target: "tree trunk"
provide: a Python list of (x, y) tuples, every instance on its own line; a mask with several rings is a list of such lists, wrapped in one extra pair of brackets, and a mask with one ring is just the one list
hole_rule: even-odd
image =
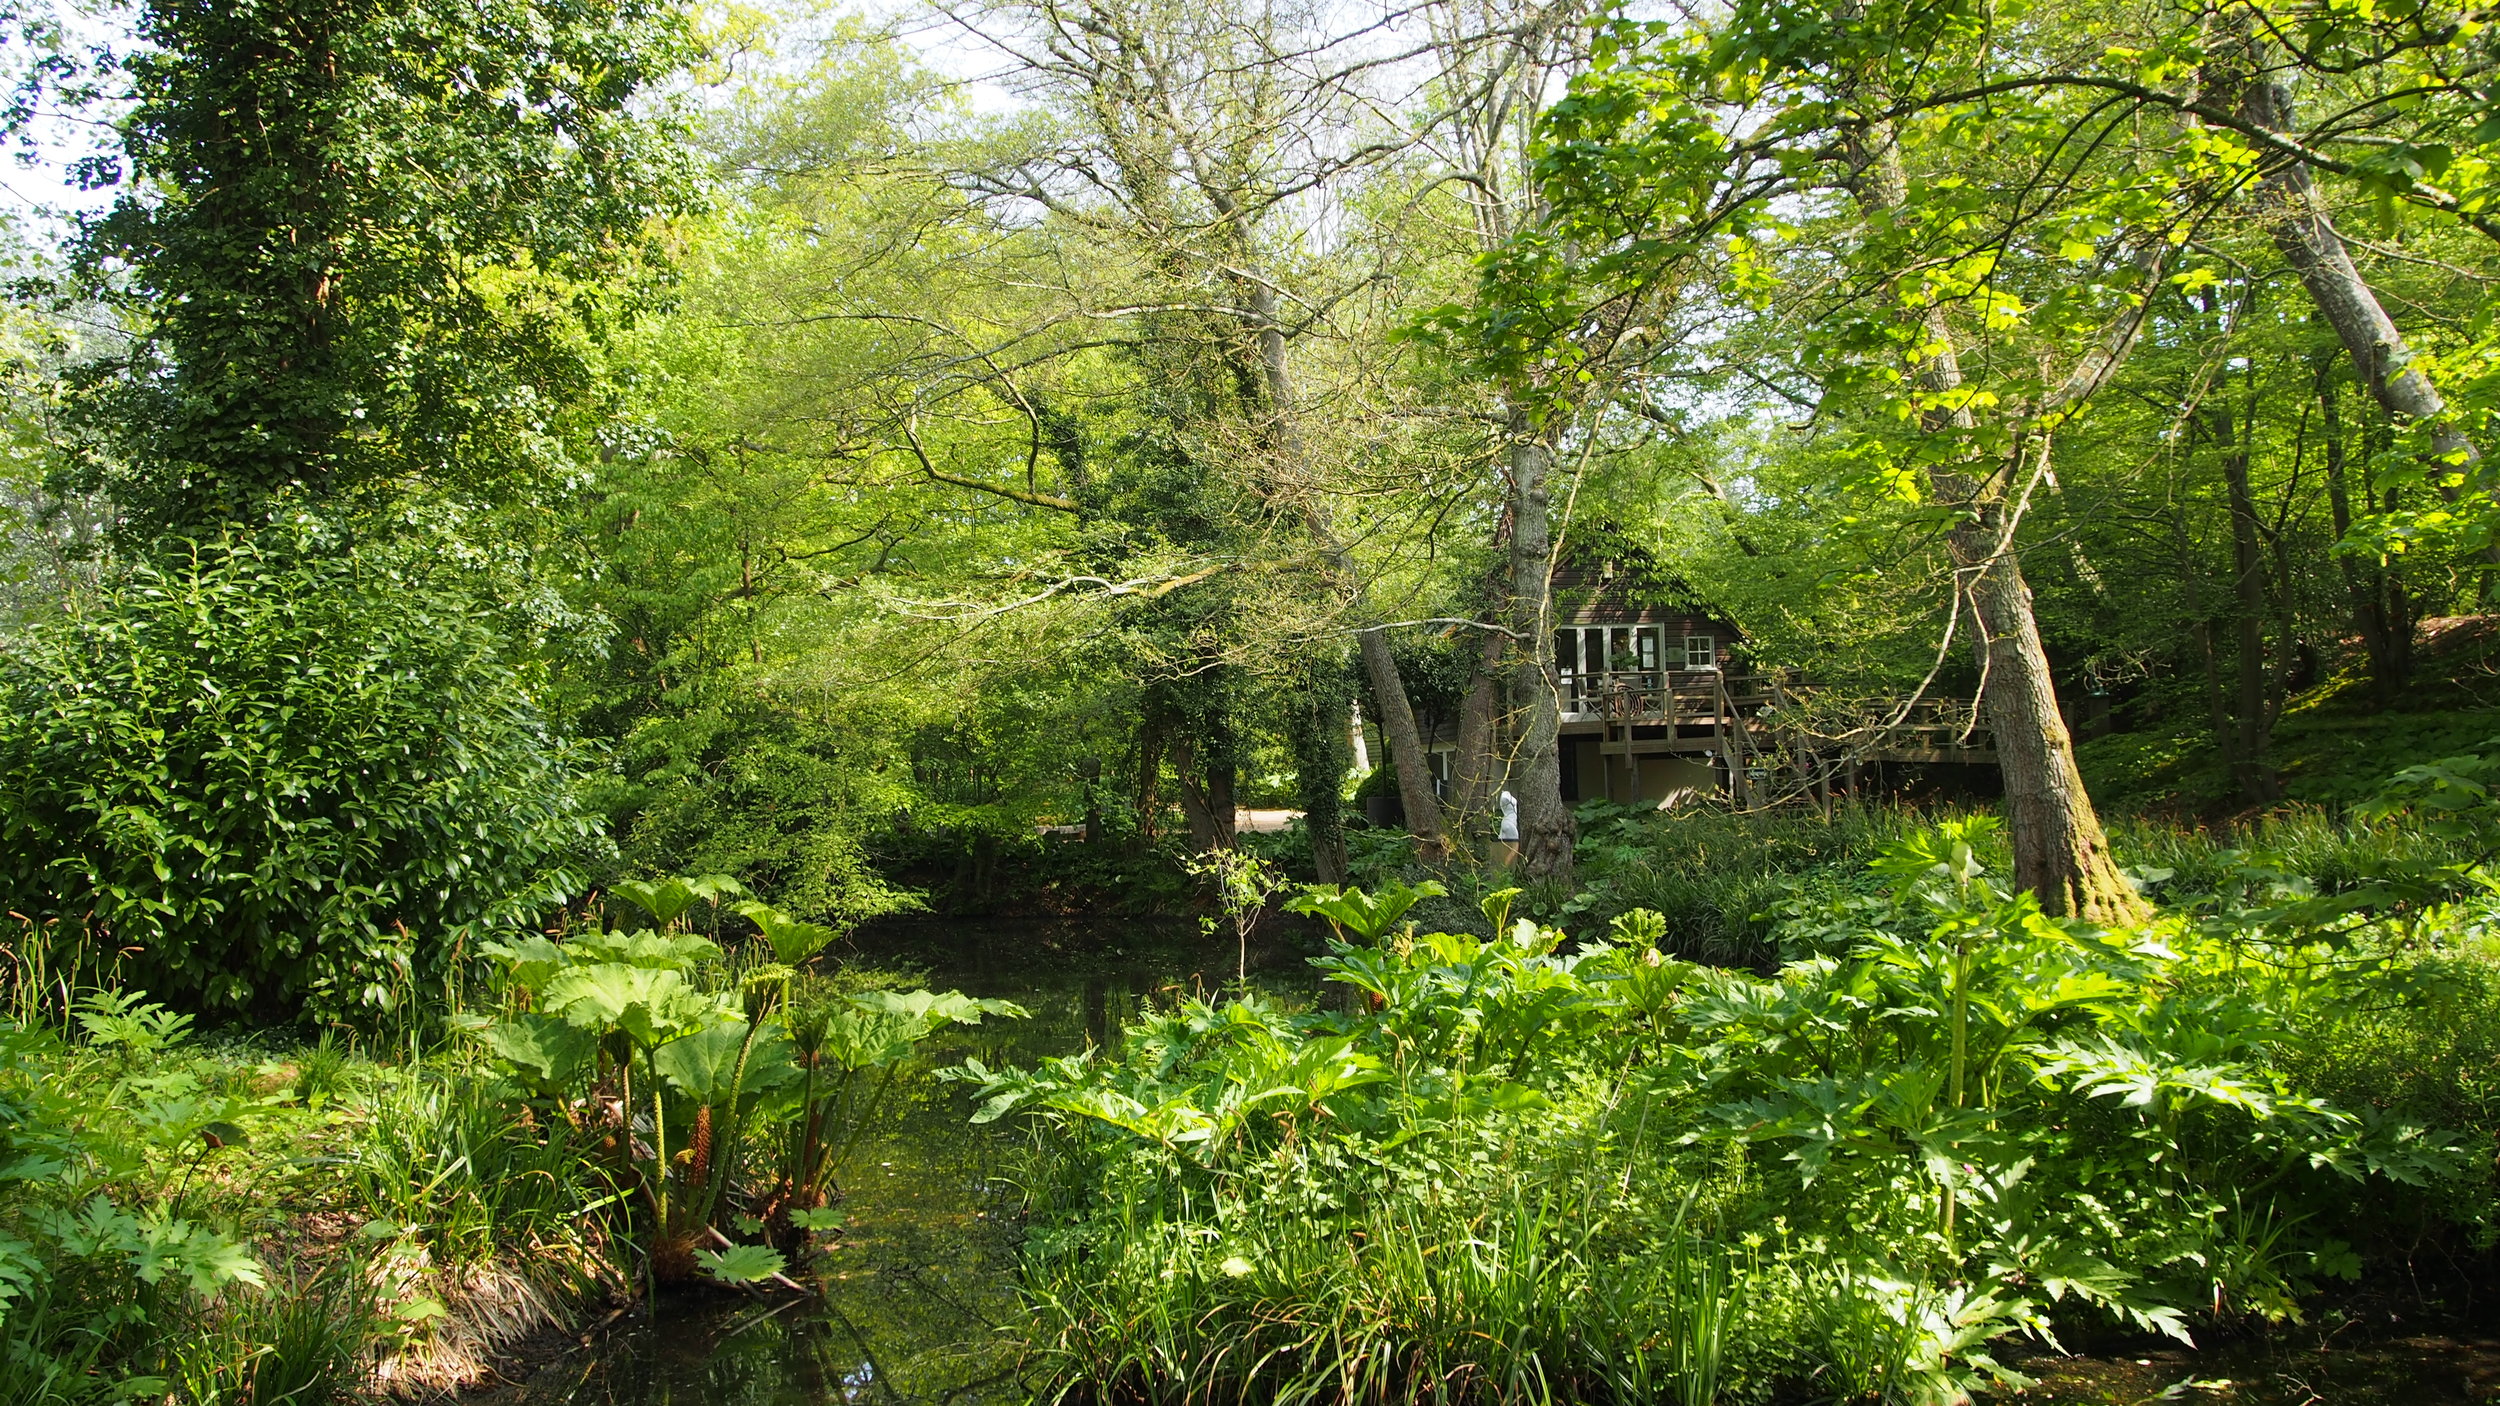
[(2034, 891), (2044, 912), (2118, 925), (2144, 919), (2147, 909), (2116, 865), (2074, 759), (2071, 737), (2059, 708), (2029, 589), (2014, 553), (1998, 553), (1998, 508), (1990, 508), (1950, 536), (1953, 557), (1969, 578), (1968, 593), (1982, 636), (1979, 646), (1987, 676), (1985, 704), (2003, 779), (2016, 886)]
[(1343, 785), (1353, 753), (1345, 724), (1351, 704), (1351, 679), (1339, 660), (1324, 655), (1312, 661), (1305, 672), (1305, 684), (1294, 699), (1288, 734), (1296, 764), (1297, 788), (1304, 813), (1304, 827), (1311, 844), (1315, 873), (1320, 884), (1342, 885), (1348, 878), (1343, 822)]
[[(1367, 593), (1351, 551), (1338, 538), (1324, 508), (1306, 489), (1290, 486), (1307, 455), (1300, 430), (1283, 320), (1275, 287), (1262, 279), (1246, 279), (1242, 284), (1257, 349), (1257, 371), (1269, 418), (1265, 433), (1270, 450), (1297, 473), (1277, 476), (1328, 566), (1342, 600), (1359, 618), (1365, 610)], [(1359, 654), (1379, 710), (1383, 739), (1396, 772), (1408, 829), (1417, 839), (1418, 859), (1430, 866), (1445, 862), (1449, 852), (1429, 762), (1398, 667), (1380, 628), (1358, 629)], [(1245, 252), (1251, 244), (1244, 229), (1238, 236)]]
[(1166, 751), (1160, 718), (1150, 704), (1140, 720), (1137, 742), (1137, 770), (1135, 800), (1138, 839), (1141, 846), (1150, 850), (1160, 835), (1162, 812), (1160, 785)]
[[(2409, 678), (2410, 649), (2400, 649), (2388, 607), (2392, 575), (2384, 564), (2365, 566), (2351, 555), (2338, 555), (2338, 562), (2356, 633), (2361, 637), (2375, 694), (2383, 702), (2391, 700)], [(2334, 530), (2339, 542), (2350, 534), (2354, 521), (2338, 389), (2329, 363), (2321, 362), (2317, 374), (2317, 392), (2324, 431), (2329, 500)], [(2368, 483), (2362, 485), (2363, 507), (2374, 507)]]
[(2279, 798), (2279, 783), (2270, 761), (2271, 721), (2266, 633), (2267, 605), (2263, 576), (2265, 564), (2250, 478), (2247, 435), (2232, 435), (2228, 410), (2217, 416), (2225, 434), (2222, 459), (2232, 532), (2235, 623), (2235, 741), (2231, 758), (2234, 777), (2244, 798), (2263, 805)]
[(1178, 781), (1182, 808), (1196, 849), (1205, 852), (1233, 848), (1236, 840), (1235, 767), (1229, 760), (1209, 762), (1201, 774), (1197, 749), (1188, 738), (1175, 736), (1170, 743), (1170, 754)]
[(1549, 437), (1515, 412), (1510, 423), (1511, 615), (1515, 639), (1512, 707), (1522, 720), (1513, 785), (1519, 813), (1519, 875), (1567, 886), (1573, 881), (1576, 819), (1562, 795), (1559, 744), (1559, 689), (1552, 658), (1550, 477), (1555, 459)]
[(1496, 734), (1500, 714), (1501, 674), (1506, 637), (1495, 630), (1484, 631), (1478, 660), (1459, 716), (1453, 765), (1450, 809), (1458, 818), (1454, 827), (1461, 835), (1470, 832), (1490, 814), (1505, 770), (1496, 749)]
[[(2359, 378), (2375, 398), (2398, 422), (2438, 419), (2446, 410), (2444, 398), (2413, 362), (2413, 351), (2359, 273), (2319, 199), (2310, 168), (2298, 160), (2281, 160), (2262, 177), (2257, 188), (2258, 208), (2276, 245), (2300, 279), (2315, 306), (2343, 343)], [(2294, 110), (2287, 87), (2261, 63), (2263, 45), (2242, 29), (2237, 81), (2239, 114), (2251, 124), (2278, 134), (2290, 134)], [(2452, 424), (2433, 425), (2433, 451), (2454, 469), (2469, 470), (2480, 456), (2472, 441)]]
[(1380, 715), (1379, 724), (1395, 771), (1408, 831), (1417, 839), (1419, 860), (1427, 864), (1440, 864), (1449, 857), (1439, 800), (1434, 791), (1427, 750), (1405, 690), (1401, 675), (1383, 630), (1375, 626), (1358, 632), (1360, 652)]
[(2183, 594), (2189, 620), (2188, 635), (2196, 660), (2200, 667), (2213, 742), (2236, 776), (2235, 736), (2214, 636), (2214, 623), (2203, 594), (2201, 566), (2188, 533), (2184, 509), (2174, 502), (2169, 516), (2175, 561), (2181, 574)]
[[(2030, 592), (2003, 517), (2005, 506), (2001, 475), (1993, 472), (1975, 481), (1962, 473), (1930, 471), (1938, 493), (1967, 506), (1970, 515), (1948, 535), (1949, 549), (1980, 628), (1977, 647), (1985, 674), (1984, 699), (2004, 784), (2016, 884), (2034, 892), (2044, 912), (2115, 924), (2142, 921), (2151, 912), (2116, 865), (2075, 761), (2070, 733), (2059, 710)], [(1890, 125), (1877, 123), (1860, 137), (1850, 187), (1860, 204), (1877, 215), (1898, 209), (1905, 202), (1908, 183)], [(1963, 384), (1951, 330), (1942, 308), (1930, 303), (1921, 321), (1929, 356), (1910, 367), (1916, 383), (1929, 392), (1951, 392)], [(1967, 409), (1929, 412), (1924, 427), (1931, 432), (1970, 429), (1974, 423)]]

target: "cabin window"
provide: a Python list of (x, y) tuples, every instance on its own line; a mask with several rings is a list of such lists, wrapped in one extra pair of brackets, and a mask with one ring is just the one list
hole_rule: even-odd
[(1682, 640), (1683, 667), (1687, 669), (1713, 669), (1717, 667), (1716, 643), (1713, 635), (1687, 635)]
[[(1630, 681), (1636, 686), (1656, 688), (1661, 670), (1694, 666), (1686, 662), (1687, 645), (1678, 637), (1667, 636), (1663, 625), (1585, 625), (1557, 629), (1553, 638), (1555, 669), (1562, 684), (1566, 711), (1583, 712), (1599, 709), (1611, 683), (1629, 674), (1654, 676)], [(1709, 657), (1710, 640), (1702, 638), (1703, 657)]]

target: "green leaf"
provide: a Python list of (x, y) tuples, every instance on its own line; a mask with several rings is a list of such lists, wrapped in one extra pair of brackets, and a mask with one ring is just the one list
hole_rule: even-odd
[(484, 944), (480, 949), (483, 954), (504, 964), (508, 978), (516, 985), (528, 990), (536, 990), (559, 971), (572, 964), (572, 957), (566, 948), (543, 936), (532, 935), (511, 943), (495, 942)]
[(1425, 898), (1446, 895), (1447, 889), (1438, 882), (1429, 880), (1413, 886), (1394, 881), (1369, 894), (1358, 888), (1311, 887), (1285, 904), (1287, 911), (1321, 916), (1342, 935), (1350, 932), (1354, 938), (1368, 944), (1378, 944), (1405, 914)]
[(742, 1285), (764, 1281), (781, 1274), (786, 1267), (786, 1261), (780, 1253), (767, 1247), (754, 1245), (736, 1245), (725, 1249), (697, 1251), (696, 1258), (703, 1271), (723, 1284)]
[(874, 991), (852, 996), (852, 1003), (863, 1011), (892, 1016), (919, 1023), (932, 1030), (949, 1022), (976, 1026), (987, 1015), (1024, 1019), (1030, 1012), (1015, 1003), (997, 999), (971, 998), (954, 991), (937, 993), (921, 990), (905, 993)]
[(652, 1056), (655, 1068), (678, 1091), (699, 1104), (713, 1105), (728, 1100), (738, 1079), (740, 1056), (748, 1051), (748, 1022), (734, 1019), (719, 1022), (661, 1045)]
[(916, 1044), (933, 1030), (926, 1022), (899, 1015), (864, 1011), (836, 1011), (827, 1015), (821, 1052), (837, 1068), (853, 1071), (881, 1067), (907, 1057)]
[(595, 1032), (558, 1017), (526, 1011), (479, 1032), (481, 1041), (492, 1053), (521, 1072), (544, 1093), (568, 1088), (590, 1067), (599, 1039)]
[(717, 1013), (717, 1006), (689, 985), (677, 971), (608, 963), (569, 969), (552, 979), (541, 996), (544, 1009), (579, 1027), (593, 1031), (622, 1030), (640, 1047), (648, 1049), (700, 1026)]
[(751, 901), (737, 905), (736, 910), (755, 924), (772, 948), (779, 963), (793, 967), (799, 966), (832, 942), (838, 933), (830, 926), (796, 920), (766, 904)]
[(685, 878), (668, 878), (656, 882), (632, 880), (619, 881), (610, 887), (611, 895), (632, 904), (648, 915), (655, 927), (666, 929), (704, 896)]

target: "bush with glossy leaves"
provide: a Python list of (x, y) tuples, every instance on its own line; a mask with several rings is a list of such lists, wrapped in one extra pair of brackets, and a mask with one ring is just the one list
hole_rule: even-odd
[(582, 865), (603, 841), (577, 798), (577, 759), (552, 730), (482, 607), (428, 569), (418, 554), (344, 549), (307, 529), (276, 528), (255, 537), (196, 544), (123, 569), (87, 609), (36, 628), (0, 654), (0, 877), (19, 911), (92, 935), (92, 950), (119, 952), (122, 975), (167, 999), (204, 1009), (359, 1018), (441, 980), (461, 940), (533, 920), (577, 890)]

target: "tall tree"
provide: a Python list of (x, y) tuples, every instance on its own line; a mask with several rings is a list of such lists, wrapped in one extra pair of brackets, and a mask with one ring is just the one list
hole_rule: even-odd
[(1270, 518), (1299, 528), (1314, 576), (1353, 635), (1376, 702), (1408, 825), (1429, 862), (1448, 849), (1427, 751), (1374, 600), (1373, 573), (1358, 557), (1337, 505), (1336, 442), (1320, 443), (1325, 417), (1302, 382), (1315, 353), (1301, 348), (1329, 331), (1328, 310), (1370, 282), (1369, 270), (1346, 270), (1306, 257), (1311, 235), (1291, 218), (1403, 143), (1342, 143), (1335, 138), (1361, 113), (1369, 57), (1341, 52), (1316, 14), (1280, 4), (1243, 12), (1202, 10), (1164, 0), (1041, 0), (957, 12), (958, 19), (1014, 59), (1023, 80), (1064, 118), (1059, 142), (961, 178), (1002, 199), (1028, 203), (1126, 255), (1138, 275), (1127, 314), (1150, 308), (1160, 337), (1195, 341), (1206, 376), (1163, 403), (1205, 467), (1234, 473)]
[[(1586, 381), (1544, 381), (1516, 367), (1493, 381), (1501, 399), (1485, 416), (1500, 430), (1494, 446), (1502, 465), (1505, 572), (1512, 665), (1509, 691), (1515, 732), (1512, 789), (1518, 800), (1519, 870), (1526, 877), (1568, 884), (1572, 877), (1577, 824), (1562, 792), (1559, 736), (1560, 698), (1550, 641), (1554, 625), (1552, 582), (1558, 559), (1552, 504), (1557, 445), (1586, 399)], [(1583, 3), (1506, 5), (1478, 0), (1456, 0), (1442, 7), (1436, 33), (1447, 111), (1433, 133), (1476, 240), (1476, 256), (1488, 260), (1543, 217), (1541, 189), (1533, 174), (1537, 120), (1558, 87), (1584, 60)], [(1451, 307), (1432, 314), (1437, 323), (1465, 322), (1466, 312)]]
[(655, 219), (683, 207), (690, 192), (676, 134), (649, 119), (650, 91), (695, 53), (682, 9), (667, 0), (411, 0), (151, 1), (140, 7), (119, 153), (82, 164), (88, 185), (124, 184), (116, 204), (79, 231), (72, 255), (89, 288), (132, 320), (130, 348), (83, 371), (76, 406), (100, 445), (87, 470), (143, 537), (262, 517), (282, 495), (316, 504), (381, 500), (418, 485), (491, 500), (558, 487), (576, 474), (599, 337), (635, 304), (629, 284)]
[[(1705, 317), (1769, 311), (1790, 319), (1787, 384), (1851, 443), (1860, 481), (1936, 500), (1955, 576), (1955, 617), (1967, 603), (1993, 737), (2005, 776), (2018, 879), (2052, 911), (2124, 920), (2142, 905), (2116, 868), (2076, 766), (2021, 564), (2019, 530), (2057, 428), (2074, 417), (2133, 350), (2170, 245), (2169, 213), (2130, 177), (2112, 181), (2106, 133), (2069, 159), (2079, 114), (2042, 111), (2022, 122), (1983, 107), (1942, 105), (1933, 95), (1989, 65), (1993, 38), (1976, 15), (1915, 4), (1882, 8), (1742, 7), (1697, 43), (1627, 20), (1606, 31), (1599, 65), (1550, 118), (1545, 175), (1558, 218), (1520, 246), (1506, 274), (1518, 322), (1553, 328), (1513, 357), (1569, 360), (1589, 327), (1612, 332), (1594, 356), (1652, 358), (1661, 345), (1659, 300), (1689, 281)], [(1913, 181), (1904, 153), (1903, 116), (1932, 111), (1917, 137), (1936, 178)], [(2028, 183), (2053, 195), (1990, 203), (1989, 189)], [(1965, 375), (1970, 338), (1988, 345), (1985, 382)], [(1583, 270), (1561, 268), (1555, 249), (1582, 249)], [(1781, 269), (1787, 245), (1802, 245), (1793, 283)], [(2067, 248), (2093, 255), (2078, 269)]]

